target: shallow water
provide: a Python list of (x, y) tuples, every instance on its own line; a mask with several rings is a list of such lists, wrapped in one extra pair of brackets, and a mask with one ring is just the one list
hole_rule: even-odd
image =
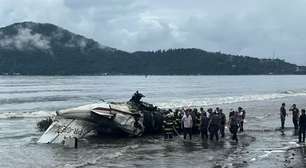
[[(288, 155), (288, 150), (299, 146), (296, 142), (296, 137), (292, 135), (292, 130), (288, 129), (284, 135), (274, 130), (280, 126), (279, 115), (279, 107), (282, 102), (295, 103), (300, 107), (306, 107), (306, 76), (147, 76), (51, 76), (47, 77), (37, 76), (0, 76), (0, 167), (145, 167), (212, 167), (218, 165), (230, 167), (261, 167), (269, 165), (269, 167), (284, 167), (283, 159)], [(47, 116), (54, 114), (54, 110), (97, 102), (103, 99), (107, 101), (127, 101), (136, 89), (146, 95), (144, 100), (165, 108), (184, 107), (189, 106), (222, 107), (227, 115), (230, 108), (244, 107), (247, 111), (246, 132), (240, 135), (240, 140), (238, 144), (231, 142), (228, 138), (218, 143), (212, 142), (202, 142), (197, 135), (191, 142), (183, 142), (178, 136), (172, 141), (164, 141), (162, 137), (121, 138), (116, 139), (107, 137), (92, 137), (82, 140), (78, 149), (70, 149), (55, 145), (36, 144), (36, 141), (42, 133), (35, 128), (36, 122)], [(286, 127), (292, 127), (290, 115), (287, 120)]]

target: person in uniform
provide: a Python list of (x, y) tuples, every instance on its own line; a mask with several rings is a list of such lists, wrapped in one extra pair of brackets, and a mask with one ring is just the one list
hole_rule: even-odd
[(305, 138), (306, 124), (306, 118), (305, 109), (302, 109), (301, 111), (302, 113), (300, 117), (299, 118), (299, 142), (305, 142)]
[(299, 110), (296, 106), (296, 104), (293, 104), (291, 108), (290, 107), (289, 111), (292, 111), (292, 119), (294, 126), (295, 130), (298, 130), (298, 126), (299, 126), (298, 122), (299, 118)]
[(198, 110), (198, 109), (195, 108), (195, 110), (194, 108), (196, 120), (195, 125), (196, 125), (194, 129), (195, 129), (194, 132), (195, 133), (200, 133), (200, 126), (201, 118), (201, 114)]
[(286, 112), (285, 103), (282, 103), (280, 110), (280, 114), (281, 124), (281, 129), (283, 130), (285, 125), (285, 121), (287, 114)]
[(224, 114), (222, 109), (219, 109), (220, 123), (220, 133), (222, 138), (226, 137), (225, 136), (225, 132), (226, 120), (226, 115)]
[(182, 119), (181, 113), (179, 109), (176, 109), (174, 113), (174, 127), (176, 132), (177, 130), (177, 134), (178, 134), (182, 133), (181, 126), (181, 117)]
[(202, 111), (201, 116), (200, 124), (200, 128), (201, 138), (204, 139), (204, 138), (208, 139), (208, 130), (209, 120), (205, 111)]
[(219, 139), (219, 134), (218, 136), (220, 125), (220, 119), (219, 115), (215, 112), (213, 113), (212, 113), (210, 118), (209, 120), (209, 124), (208, 128), (210, 133), (210, 140), (213, 140), (213, 137), (215, 137), (217, 142)]
[(140, 100), (144, 97), (146, 97), (142, 94), (138, 92), (140, 91), (137, 90), (129, 101), (133, 103), (138, 104), (142, 102)]
[(167, 113), (164, 119), (163, 124), (164, 138), (167, 139), (172, 139), (173, 137), (174, 129), (173, 131), (174, 125), (174, 118), (173, 113), (169, 112), (168, 115)]
[(190, 107), (189, 112), (192, 118), (193, 124), (191, 125), (193, 125), (192, 129), (192, 133), (194, 134), (197, 133), (198, 128), (196, 127), (198, 126), (197, 123), (197, 109), (196, 108), (192, 109)]
[[(205, 112), (203, 107), (201, 107), (200, 110), (200, 114), (202, 115), (203, 113), (207, 113)], [(206, 115), (207, 117), (207, 114)]]
[(235, 111), (232, 109), (230, 109), (229, 116), (230, 119), (234, 114), (235, 116)]
[(237, 135), (239, 127), (239, 116), (237, 112), (232, 111), (230, 114), (229, 123), (229, 129), (232, 135), (232, 140), (236, 140), (234, 141), (238, 142), (238, 138)]
[(210, 118), (213, 112), (213, 109), (212, 108), (208, 108), (207, 111), (207, 116), (210, 120)]

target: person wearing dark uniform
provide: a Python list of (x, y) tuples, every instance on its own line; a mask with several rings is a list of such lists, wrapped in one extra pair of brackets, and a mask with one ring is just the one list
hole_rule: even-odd
[(300, 117), (299, 118), (299, 142), (305, 142), (305, 138), (306, 124), (306, 118), (305, 109), (302, 109), (301, 111), (302, 113)]
[(235, 111), (233, 109), (230, 109), (229, 117), (230, 119), (233, 115), (234, 117)]
[(198, 117), (197, 113), (198, 113), (196, 108), (194, 109), (190, 109), (189, 108), (192, 119), (193, 123), (192, 132), (193, 134), (198, 133), (198, 125), (199, 127), (198, 120), (199, 122)]
[[(203, 107), (201, 107), (200, 109), (200, 113), (202, 116), (202, 113), (207, 113), (205, 112)], [(207, 116), (207, 115), (206, 114), (206, 116)]]
[(229, 125), (230, 131), (232, 135), (232, 140), (236, 140), (234, 141), (238, 142), (237, 131), (238, 133), (239, 125), (239, 119), (238, 119), (239, 117), (237, 112), (231, 112), (230, 114)]
[(201, 113), (197, 110), (199, 109), (195, 109), (196, 114), (195, 112), (196, 116), (196, 133), (200, 133), (200, 129), (201, 117)]
[(281, 129), (284, 129), (286, 116), (287, 116), (285, 105), (285, 103), (282, 103), (282, 105), (280, 109), (280, 113), (281, 125)]
[(204, 136), (207, 140), (208, 138), (208, 130), (209, 120), (207, 116), (206, 112), (203, 111), (201, 114), (200, 128), (201, 138), (204, 139)]
[(164, 138), (167, 139), (172, 139), (173, 137), (174, 129), (173, 131), (174, 125), (174, 118), (172, 113), (168, 113), (165, 117), (163, 123)]
[(213, 137), (216, 137), (216, 141), (220, 140), (219, 139), (218, 130), (219, 132), (220, 124), (220, 119), (219, 115), (215, 112), (211, 114), (210, 120), (208, 128), (210, 133), (210, 140), (213, 140)]
[(222, 109), (219, 109), (220, 113), (219, 112), (220, 118), (220, 133), (222, 138), (226, 137), (225, 136), (225, 130), (226, 122), (226, 118), (225, 114), (224, 114)]
[(298, 126), (299, 114), (299, 110), (296, 106), (296, 104), (293, 104), (289, 111), (292, 111), (292, 119), (294, 126), (295, 130), (298, 130)]
[(215, 112), (218, 114), (220, 112), (220, 108), (218, 107), (216, 107)]
[(182, 115), (181, 117), (179, 109), (176, 109), (174, 113), (174, 127), (179, 135), (182, 131), (181, 128), (181, 121)]
[(207, 116), (210, 120), (210, 118), (213, 112), (213, 109), (212, 108), (208, 108), (207, 111)]
[(138, 92), (140, 91), (137, 90), (129, 101), (133, 103), (138, 104), (142, 102), (140, 100), (144, 97), (146, 97), (142, 94)]

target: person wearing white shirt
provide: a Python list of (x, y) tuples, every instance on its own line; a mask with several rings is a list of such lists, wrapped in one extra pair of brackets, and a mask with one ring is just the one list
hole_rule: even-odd
[(193, 125), (192, 116), (191, 117), (190, 113), (188, 109), (185, 113), (185, 114), (182, 119), (182, 127), (184, 134), (184, 138), (185, 140), (188, 133), (189, 135), (190, 141), (192, 138), (192, 123)]

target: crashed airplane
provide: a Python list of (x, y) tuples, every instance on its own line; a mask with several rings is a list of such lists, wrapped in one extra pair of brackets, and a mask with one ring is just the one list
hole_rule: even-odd
[(79, 139), (85, 137), (89, 132), (94, 131), (98, 133), (122, 134), (130, 136), (140, 136), (149, 133), (157, 133), (161, 132), (163, 120), (163, 115), (164, 111), (151, 104), (139, 101), (144, 96), (137, 91), (128, 102), (104, 102), (93, 104), (57, 111), (56, 115), (52, 123), (40, 138), (37, 143), (64, 143), (68, 139), (75, 138)]

